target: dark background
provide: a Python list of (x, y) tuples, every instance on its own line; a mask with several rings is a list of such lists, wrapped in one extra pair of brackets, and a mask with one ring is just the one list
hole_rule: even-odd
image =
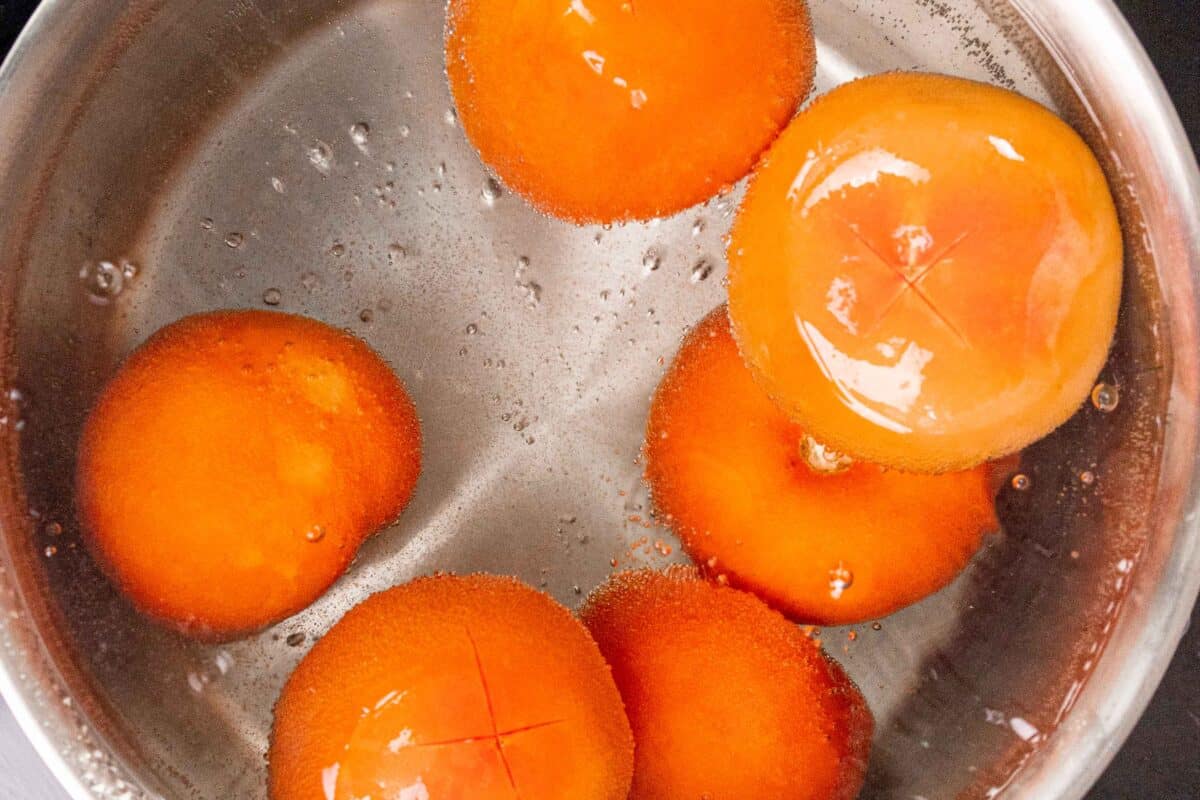
[[(1200, 800), (1200, 606), (1193, 614), (1192, 623), (1152, 704), (1119, 755), (1090, 794), (1087, 800)], [(1149, 52), (1175, 102), (1195, 151), (1200, 151), (1200, 0), (1116, 0)], [(0, 53), (6, 53), (17, 33), (37, 4), (37, 0), (0, 1)]]

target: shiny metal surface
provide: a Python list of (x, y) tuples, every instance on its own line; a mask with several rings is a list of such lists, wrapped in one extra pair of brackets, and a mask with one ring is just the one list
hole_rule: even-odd
[[(511, 571), (572, 605), (618, 563), (664, 563), (652, 543), (670, 532), (643, 527), (648, 512), (635, 461), (649, 394), (685, 327), (722, 299), (722, 241), (737, 194), (655, 224), (579, 229), (541, 217), (493, 186), (456, 124), (441, 68), (441, 2), (50, 2), (43, 5), (0, 73), (0, 292), (6, 365), (0, 480), (0, 689), (61, 782), (75, 798), (261, 798), (271, 703), (288, 671), (333, 619), (371, 592), (434, 569)], [(1061, 110), (1098, 148), (1119, 198), (1129, 254), (1120, 336), (1104, 378), (1122, 389), (1116, 412), (1088, 408), (1024, 457), (1030, 488), (1003, 493), (1005, 528), (952, 588), (873, 627), (822, 631), (822, 639), (860, 683), (880, 723), (866, 798), (1079, 798), (1127, 733), (1164, 670), (1200, 584), (1195, 456), (1198, 384), (1195, 279), (1200, 272), (1200, 180), (1187, 144), (1153, 71), (1114, 9), (1104, 0), (899, 0), (885, 4), (813, 0), (822, 91), (859, 74), (913, 66), (1006, 83)], [(84, 410), (120, 357), (162, 323), (194, 310), (277, 302), (278, 306), (351, 328), (383, 353), (409, 385), (424, 419), (428, 459), (415, 501), (398, 525), (366, 545), (356, 567), (313, 607), (259, 636), (218, 648), (191, 643), (142, 622), (109, 587), (77, 544), (69, 489), (75, 439)]]

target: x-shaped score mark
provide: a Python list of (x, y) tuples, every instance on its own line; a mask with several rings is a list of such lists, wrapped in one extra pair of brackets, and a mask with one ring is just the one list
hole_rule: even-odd
[(919, 267), (914, 275), (910, 276), (907, 272), (878, 250), (861, 232), (858, 225), (838, 215), (838, 219), (852, 232), (855, 237), (878, 261), (903, 283), (901, 287), (881, 310), (873, 323), (863, 336), (868, 337), (876, 333), (904, 296), (911, 292), (917, 296), (936, 320), (950, 331), (964, 347), (969, 347), (969, 342), (958, 327), (937, 305), (924, 289), (922, 285), (926, 278), (948, 259), (953, 253), (975, 230), (966, 230), (932, 258)]
[(567, 720), (556, 719), (510, 729), (500, 730), (497, 723), (490, 689), (486, 676), (477, 644), (468, 627), (464, 629), (470, 643), (475, 663), (486, 700), (490, 723), (491, 731), (477, 736), (470, 736), (410, 745), (409, 749), (438, 747), (492, 740), (515, 796), (519, 799), (521, 795), (516, 783), (511, 767), (504, 752), (502, 739), (563, 723)]

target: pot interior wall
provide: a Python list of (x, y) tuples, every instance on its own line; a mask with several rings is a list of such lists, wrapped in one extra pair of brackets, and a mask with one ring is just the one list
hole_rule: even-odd
[[(144, 786), (169, 798), (264, 798), (264, 759), (274, 699), (289, 671), (330, 624), (367, 594), (435, 570), (511, 572), (574, 606), (619, 563), (623, 567), (679, 561), (678, 542), (652, 523), (637, 461), (648, 398), (686, 328), (723, 300), (723, 245), (740, 190), (655, 224), (579, 228), (542, 217), (493, 184), (457, 125), (445, 83), (441, 53), (443, 5), (436, 2), (251, 2), (134, 3), (113, 14), (110, 32), (54, 75), (62, 108), (26, 146), (28, 190), (4, 230), (13, 390), (4, 429), (11, 452), (7, 545), (15, 571), (73, 700)], [(314, 607), (256, 636), (216, 647), (189, 642), (143, 621), (106, 582), (80, 543), (71, 496), (76, 442), (85, 411), (122, 357), (158, 327), (187, 313), (224, 307), (259, 307), (278, 298), (278, 309), (310, 315), (359, 334), (387, 358), (409, 387), (422, 414), (427, 456), (415, 501), (397, 524), (366, 544), (355, 567)], [(1065, 427), (1024, 455), (1029, 490), (1004, 489), (999, 502), (1005, 526), (954, 585), (917, 606), (873, 625), (823, 630), (819, 636), (861, 685), (878, 719), (875, 753), (865, 798), (991, 797), (1063, 722), (1102, 651), (1135, 572), (1149, 551), (1170, 370), (1155, 263), (1141, 242), (1130, 236), (1126, 299), (1117, 344), (1103, 380), (1120, 388), (1120, 405), (1110, 414), (1088, 405)], [(1058, 108), (1099, 144), (1079, 103), (1030, 33), (997, 3), (899, 1), (883, 4), (811, 0), (820, 46), (819, 91), (859, 75), (900, 68), (933, 70), (1002, 83)], [(1138, 203), (1113, 172), (1127, 232), (1140, 225)]]

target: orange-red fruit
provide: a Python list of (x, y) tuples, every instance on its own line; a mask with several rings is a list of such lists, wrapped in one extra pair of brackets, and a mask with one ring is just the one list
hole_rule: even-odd
[(377, 594), (351, 611), (316, 644), (289, 679), (277, 704), (269, 760), (271, 800), (354, 800), (369, 797), (415, 800), (626, 800), (633, 768), (633, 741), (623, 706), (607, 664), (583, 626), (552, 599), (510, 578), (479, 576), (426, 578)]
[(203, 638), (225, 638), (260, 628), (309, 606), (345, 571), (362, 541), (401, 512), (411, 496), (420, 470), (420, 431), (415, 409), (403, 386), (383, 361), (360, 340), (321, 323), (296, 316), (260, 311), (227, 311), (191, 316), (161, 329), (129, 357), (103, 391), (84, 426), (77, 472), (78, 513), (91, 551), (138, 609), (165, 623)]
[(446, 58), (450, 84), (464, 130), (484, 160), (508, 186), (543, 211), (576, 222), (612, 222), (668, 215), (702, 201), (743, 177), (786, 124), (811, 89), (815, 66), (815, 46), (803, 0), (598, 0), (450, 0)]
[(772, 396), (817, 438), (851, 455), (892, 467), (928, 472), (965, 468), (1018, 451), (1064, 423), (1088, 396), (1113, 339), (1122, 284), (1122, 240), (1114, 204), (1096, 157), (1073, 130), (1045, 108), (1012, 92), (960, 79), (920, 74), (888, 74), (860, 80), (834, 90), (797, 117), (768, 153), (739, 211), (730, 242), (730, 316), (743, 353)]
[(816, 624), (845, 624), (881, 617), (933, 593), (951, 581), (971, 559), (986, 534), (999, 528), (994, 509), (995, 475), (991, 466), (937, 475), (903, 473), (860, 462), (841, 472), (822, 472), (810, 466), (805, 432), (774, 404), (741, 360), (723, 306), (710, 314), (687, 337), (655, 395), (648, 422), (645, 449), (646, 475), (659, 516), (675, 529), (690, 556), (795, 619)]
[(851, 800), (862, 787), (873, 727), (871, 716), (859, 691), (840, 668), (794, 626), (750, 594), (702, 581), (691, 568), (673, 568), (665, 573), (645, 571), (617, 575), (590, 597), (581, 615), (611, 666), (627, 708), (636, 744), (634, 780), (630, 800)]

